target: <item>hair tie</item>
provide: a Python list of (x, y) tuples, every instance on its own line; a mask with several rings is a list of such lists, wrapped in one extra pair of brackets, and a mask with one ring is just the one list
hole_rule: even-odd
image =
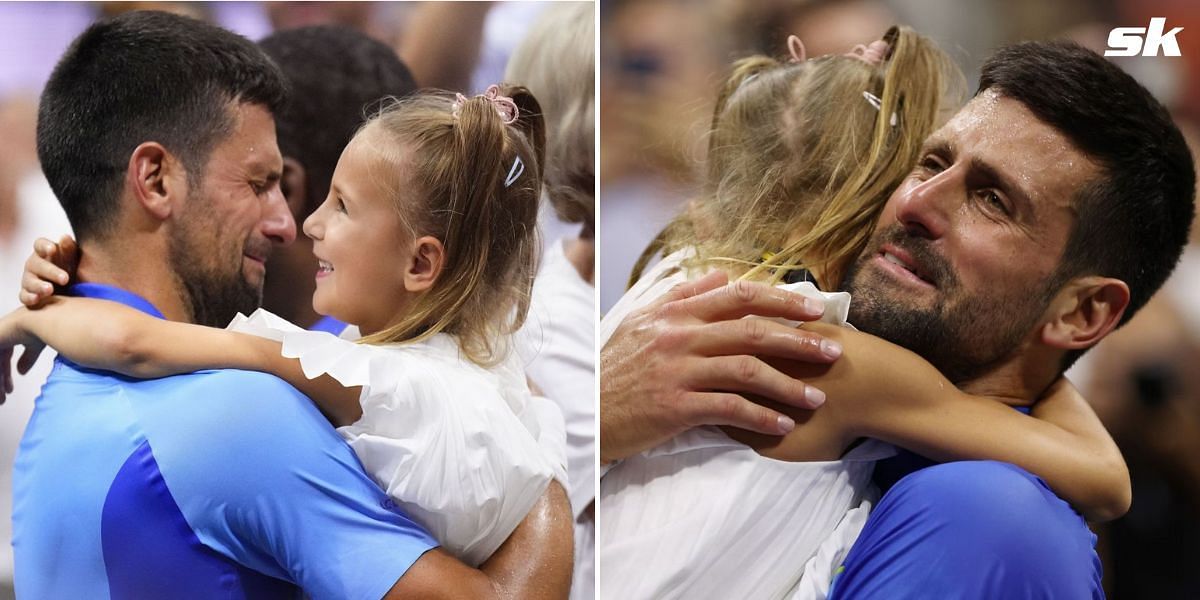
[(852, 50), (844, 55), (849, 57), (858, 59), (872, 66), (878, 66), (884, 61), (890, 48), (889, 43), (883, 40), (876, 40), (867, 45), (860, 44), (855, 46)]
[[(505, 125), (511, 125), (516, 121), (519, 115), (518, 107), (512, 98), (500, 95), (499, 85), (493, 84), (488, 87), (484, 93), (475, 96), (486, 100), (493, 105)], [(455, 100), (452, 105), (452, 115), (457, 118), (460, 113), (462, 105), (469, 99), (461, 93), (455, 93)]]
[(517, 120), (519, 113), (517, 106), (511, 97), (504, 96), (500, 95), (500, 90), (497, 84), (493, 84), (486, 89), (482, 97), (491, 102), (506, 125), (512, 124)]
[(794, 35), (790, 35), (787, 39), (787, 45), (792, 58), (789, 62), (798, 63), (806, 60), (806, 50), (802, 42), (798, 36)]

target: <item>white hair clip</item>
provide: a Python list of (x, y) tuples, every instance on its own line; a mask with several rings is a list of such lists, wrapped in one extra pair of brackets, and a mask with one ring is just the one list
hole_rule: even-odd
[[(882, 109), (882, 101), (879, 97), (868, 91), (863, 91), (863, 97), (878, 111)], [(890, 119), (890, 126), (894, 127), (897, 123), (897, 114), (893, 112)]]
[(504, 183), (504, 187), (507, 188), (511, 186), (524, 172), (524, 164), (520, 157), (517, 155)]

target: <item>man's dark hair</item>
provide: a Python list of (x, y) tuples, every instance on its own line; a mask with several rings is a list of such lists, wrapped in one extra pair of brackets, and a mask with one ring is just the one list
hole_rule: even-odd
[(193, 189), (199, 184), (212, 149), (232, 132), (234, 115), (229, 109), (231, 102), (259, 104), (276, 113), (283, 105), (288, 92), (280, 71), (256, 45), (238, 35), (194, 19), (162, 12), (135, 11), (93, 24), (74, 41), (54, 70), (40, 100), (37, 131), (38, 156), (45, 174), (79, 239), (105, 235), (115, 222), (123, 180), (132, 151), (141, 143), (155, 140), (180, 159)]
[[(1101, 177), (1085, 186), (1072, 202), (1078, 216), (1054, 279), (1060, 284), (1079, 275), (1094, 274), (1125, 280), (1130, 289), (1130, 303), (1120, 323), (1125, 324), (1163, 284), (1176, 265), (1187, 241), (1194, 212), (1195, 175), (1192, 157), (1183, 137), (1165, 107), (1127, 73), (1097, 54), (1070, 42), (1024, 42), (1000, 49), (984, 63), (978, 93), (993, 88), (1004, 97), (1019, 101), (1038, 118), (1056, 129), (1102, 169)], [(1067, 366), (1082, 352), (1073, 352), (1067, 356)]]
[(342, 151), (362, 123), (372, 104), (387, 96), (401, 97), (412, 93), (417, 88), (411, 72), (390, 47), (353, 29), (341, 26), (319, 25), (278, 32), (262, 40), (259, 45), (279, 66), (291, 86), (294, 101), (277, 116), (277, 136), (282, 155), (296, 159), (304, 168), (307, 178), (307, 205), (301, 218), (312, 212), (328, 193), (334, 169)]

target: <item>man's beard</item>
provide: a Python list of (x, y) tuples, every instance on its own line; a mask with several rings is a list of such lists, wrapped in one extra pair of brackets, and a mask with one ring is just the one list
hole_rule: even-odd
[[(232, 250), (213, 243), (218, 230), (215, 223), (192, 222), (170, 238), (169, 260), (177, 285), (193, 323), (220, 328), (226, 327), (237, 313), (250, 314), (262, 304), (262, 289), (246, 281), (242, 271), (242, 247), (238, 245), (236, 257), (223, 257), (218, 254)], [(232, 264), (218, 264), (223, 260), (232, 260)]]
[[(852, 295), (848, 320), (859, 329), (916, 352), (936, 367), (951, 381), (958, 384), (977, 378), (1015, 354), (1043, 313), (1057, 287), (1050, 282), (1041, 290), (1014, 290), (992, 289), (977, 290), (973, 295), (964, 290), (958, 277), (946, 260), (932, 249), (928, 240), (910, 235), (901, 227), (894, 226), (876, 234), (869, 248), (850, 268), (841, 287)], [(931, 307), (915, 307), (905, 291), (875, 269), (864, 269), (886, 242), (906, 251), (921, 269), (922, 275), (936, 286), (937, 300)]]

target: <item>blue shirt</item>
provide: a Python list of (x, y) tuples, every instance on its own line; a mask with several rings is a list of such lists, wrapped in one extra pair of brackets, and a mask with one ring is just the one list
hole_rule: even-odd
[[(60, 357), (43, 387), (19, 448), (14, 471), (13, 535), (16, 591), (22, 598), (296, 598), (301, 588), (313, 598), (379, 599), (435, 541), (397, 508), (364, 472), (355, 455), (307, 398), (279, 378), (256, 372), (212, 370), (154, 380), (138, 380), (78, 366)], [(77, 284), (73, 294), (113, 300), (163, 318), (147, 301), (121, 289), (95, 284)]]
[(309, 329), (313, 331), (322, 331), (330, 333), (336, 336), (341, 334), (346, 328), (347, 324), (333, 317), (327, 315), (322, 317), (317, 322), (312, 325)]

